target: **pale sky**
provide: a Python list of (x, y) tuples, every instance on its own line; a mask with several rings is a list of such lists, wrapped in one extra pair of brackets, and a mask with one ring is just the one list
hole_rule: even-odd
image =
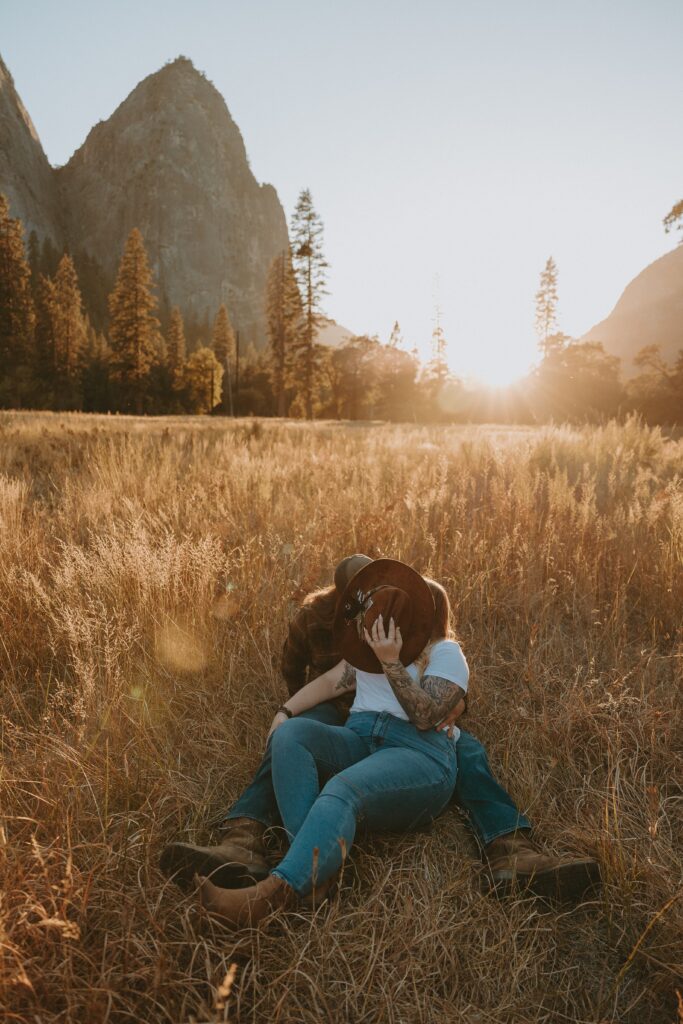
[(498, 384), (522, 374), (535, 359), (534, 296), (545, 259), (552, 254), (559, 268), (560, 327), (577, 337), (609, 313), (628, 281), (653, 260), (673, 248), (677, 238), (665, 235), (660, 221), (683, 193), (683, 135), (681, 131), (683, 0), (357, 0), (122, 0), (104, 5), (87, 0), (0, 0), (0, 48), (52, 164), (65, 163), (98, 119), (106, 119), (141, 79), (182, 52), (216, 84), (241, 130), (256, 178), (275, 185), (289, 220), (300, 188), (309, 187), (325, 226), (325, 247), (330, 266), (325, 312), (356, 333), (377, 333), (384, 341), (397, 318), (408, 341), (428, 353), (435, 301), (440, 305), (454, 371)]

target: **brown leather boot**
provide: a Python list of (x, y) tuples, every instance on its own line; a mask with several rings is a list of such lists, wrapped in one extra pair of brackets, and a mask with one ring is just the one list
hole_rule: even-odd
[(295, 908), (299, 900), (293, 889), (277, 876), (269, 875), (266, 879), (250, 887), (236, 889), (220, 888), (206, 878), (199, 877), (199, 889), (201, 905), (211, 914), (219, 917), (226, 923), (236, 927), (253, 926), (277, 909)]
[(527, 835), (522, 832), (516, 832), (499, 837), (485, 847), (485, 851), (489, 872), (489, 887), (498, 897), (526, 891), (540, 898), (561, 901), (578, 900), (600, 884), (601, 880), (599, 864), (592, 858), (577, 859), (556, 857), (541, 853), (535, 849)]
[(236, 927), (253, 926), (278, 909), (291, 910), (300, 907), (316, 907), (335, 889), (339, 879), (339, 872), (317, 886), (310, 896), (302, 898), (286, 883), (277, 876), (273, 875), (253, 886), (237, 889), (220, 888), (206, 878), (197, 878), (202, 906), (211, 914), (220, 917), (224, 922)]
[(189, 889), (195, 875), (208, 876), (216, 886), (230, 888), (249, 886), (268, 877), (269, 872), (264, 841), (265, 826), (259, 822), (245, 818), (227, 819), (223, 837), (218, 845), (204, 847), (181, 842), (177, 842), (165, 847), (160, 856), (160, 868), (163, 874), (171, 878), (182, 888)]

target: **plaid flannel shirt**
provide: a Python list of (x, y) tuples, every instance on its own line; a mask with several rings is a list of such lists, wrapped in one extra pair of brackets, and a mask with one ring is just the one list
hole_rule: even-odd
[(309, 607), (305, 606), (298, 610), (290, 623), (288, 635), (283, 648), (281, 668), (290, 695), (294, 694), (308, 682), (334, 667), (341, 659), (341, 654), (333, 649), (332, 631), (324, 626)]

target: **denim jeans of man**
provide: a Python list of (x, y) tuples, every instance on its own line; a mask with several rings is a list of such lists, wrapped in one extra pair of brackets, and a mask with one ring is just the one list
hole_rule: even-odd
[(458, 768), (453, 802), (466, 812), (470, 824), (481, 846), (485, 846), (500, 836), (509, 834), (518, 829), (531, 829), (531, 821), (521, 813), (508, 793), (492, 774), (485, 748), (474, 736), (461, 729), (456, 748)]
[(419, 730), (411, 723), (384, 712), (361, 712), (350, 715), (345, 726), (333, 726), (298, 717), (281, 725), (272, 737), (272, 763), (274, 787), (282, 821), (290, 841), (289, 850), (273, 871), (301, 896), (309, 895), (316, 882), (325, 882), (340, 869), (346, 852), (351, 849), (359, 824), (369, 831), (406, 831), (427, 825), (450, 803), (457, 771), (455, 744), (443, 733)]
[[(530, 829), (531, 824), (528, 818), (520, 812), (509, 795), (492, 774), (484, 746), (472, 735), (462, 730), (456, 746), (457, 774), (453, 802), (468, 814), (469, 822), (481, 845), (485, 846), (499, 836), (508, 834), (518, 829)], [(272, 752), (270, 743), (252, 781), (232, 807), (221, 816), (221, 821), (243, 817), (258, 821), (267, 827), (281, 824), (272, 778)], [(327, 702), (313, 708), (297, 717), (340, 726), (345, 720), (333, 702)]]

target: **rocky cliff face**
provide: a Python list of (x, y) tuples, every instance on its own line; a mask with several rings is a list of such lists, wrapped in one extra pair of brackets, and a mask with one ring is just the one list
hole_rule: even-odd
[(602, 342), (606, 350), (622, 359), (624, 374), (628, 376), (635, 372), (632, 360), (639, 350), (648, 345), (660, 344), (662, 355), (671, 362), (683, 347), (683, 245), (677, 248), (649, 265), (627, 286), (611, 314), (587, 333), (581, 340)]
[(107, 120), (98, 124), (65, 166), (52, 171), (4, 65), (0, 66), (0, 130), (3, 134), (0, 156), (0, 189), (9, 194), (13, 213), (41, 235), (49, 234), (58, 246), (66, 245), (94, 282), (92, 303), (104, 307), (103, 297), (112, 286), (127, 235), (134, 226), (141, 230), (156, 276), (162, 314), (177, 303), (188, 321), (212, 320), (220, 304), (225, 302), (245, 348), (251, 342), (260, 348), (265, 342), (264, 292), (271, 259), (288, 244), (286, 220), (274, 187), (257, 183), (250, 169), (242, 136), (218, 90), (185, 58), (179, 58), (143, 80)]
[(30, 118), (15, 88), (12, 76), (0, 57), (0, 189), (8, 198), (11, 215), (23, 221), (26, 238), (33, 229), (42, 240), (48, 236), (58, 248), (63, 245), (63, 227), (55, 177)]
[(244, 343), (263, 344), (265, 338), (264, 293), (268, 268), (274, 256), (288, 244), (286, 220), (274, 187), (258, 184), (249, 167), (243, 139), (220, 93), (188, 60), (181, 57), (142, 81), (108, 120), (93, 128), (83, 145), (57, 173), (60, 191), (69, 216), (66, 233), (71, 245), (95, 258), (112, 281), (128, 234), (136, 225), (141, 231), (157, 277), (162, 310), (178, 304), (188, 319), (211, 319), (224, 301)]

